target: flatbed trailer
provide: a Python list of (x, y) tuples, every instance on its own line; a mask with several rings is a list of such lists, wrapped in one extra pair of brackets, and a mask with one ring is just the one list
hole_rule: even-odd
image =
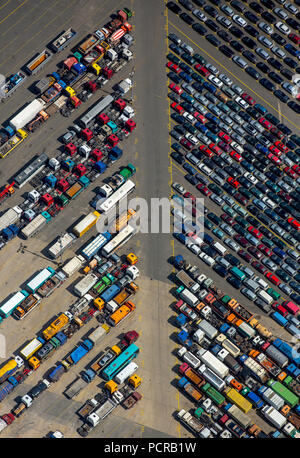
[(42, 296), (43, 297), (49, 297), (54, 291), (56, 289), (61, 285), (62, 281), (61, 279), (56, 276), (53, 276), (53, 277), (46, 281), (38, 290), (38, 294)]

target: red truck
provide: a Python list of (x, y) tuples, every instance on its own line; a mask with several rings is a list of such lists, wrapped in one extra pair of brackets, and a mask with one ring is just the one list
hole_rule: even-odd
[(128, 398), (123, 401), (122, 405), (127, 409), (129, 409), (133, 407), (142, 397), (143, 396), (139, 393), (137, 392), (133, 392)]
[(125, 333), (121, 341), (121, 344), (123, 347), (124, 348), (135, 342), (138, 339), (139, 335), (135, 330), (131, 330), (133, 331), (127, 331), (129, 332)]

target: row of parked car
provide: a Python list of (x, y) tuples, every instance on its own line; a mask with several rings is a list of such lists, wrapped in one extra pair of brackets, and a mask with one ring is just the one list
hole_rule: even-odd
[[(192, 13), (213, 31), (217, 33), (218, 37), (208, 32), (207, 28), (200, 24), (194, 24), (193, 29), (198, 25), (197, 30), (202, 36), (205, 35), (206, 39), (228, 57), (232, 59), (234, 63), (247, 72), (250, 76), (259, 81), (262, 86), (268, 90), (273, 92), (276, 97), (296, 112), (300, 114), (300, 106), (295, 100), (291, 100), (285, 92), (296, 98), (297, 94), (299, 81), (293, 80), (293, 85), (289, 81), (293, 79), (293, 72), (300, 73), (300, 67), (299, 63), (300, 55), (300, 51), (293, 45), (289, 43), (286, 44), (286, 39), (276, 32), (266, 22), (257, 20), (259, 30), (255, 28), (239, 15), (235, 14), (233, 9), (229, 6), (225, 4), (220, 5), (219, 12), (214, 8), (208, 5), (203, 5), (203, 11), (194, 8)], [(297, 45), (300, 41), (300, 37), (291, 33), (287, 34)], [(276, 25), (278, 30), (284, 28), (284, 23), (279, 21)], [(216, 18), (217, 23), (207, 18), (206, 13), (211, 15)], [(232, 51), (227, 45), (221, 44), (220, 37), (235, 50)], [(264, 62), (258, 60), (257, 55), (267, 62), (274, 68), (272, 69)], [(193, 60), (191, 50), (185, 50), (189, 54), (190, 64)], [(241, 3), (233, 0), (233, 7)], [(256, 65), (257, 69), (249, 65), (247, 61)], [(261, 34), (261, 30), (270, 35), (270, 37)], [(267, 74), (270, 79), (265, 78), (262, 73)], [(295, 60), (288, 56), (288, 53), (295, 57)], [(284, 64), (288, 65), (293, 71), (286, 68)], [(249, 34), (252, 38), (244, 34), (244, 30)], [(282, 90), (277, 88), (276, 85), (281, 85)], [(291, 32), (286, 27), (284, 32)], [(285, 82), (283, 76), (290, 80)], [(284, 45), (283, 49), (277, 44)], [(238, 52), (239, 55), (235, 55), (234, 51)], [(256, 36), (258, 41), (253, 41)], [(255, 49), (255, 54), (250, 51)], [(272, 50), (273, 56), (269, 55)], [(282, 59), (282, 63), (277, 59)], [(273, 38), (276, 44), (271, 40)], [(222, 30), (219, 26), (223, 26)], [(282, 76), (279, 75), (279, 70)]]

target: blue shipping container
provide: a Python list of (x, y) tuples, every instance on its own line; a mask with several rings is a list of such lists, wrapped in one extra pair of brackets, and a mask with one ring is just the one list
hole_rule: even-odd
[(70, 355), (70, 357), (74, 364), (77, 364), (80, 360), (83, 357), (87, 354), (89, 350), (88, 350), (82, 345), (81, 345), (75, 349)]
[(261, 398), (254, 393), (254, 392), (251, 391), (247, 393), (247, 396), (252, 402), (255, 406), (257, 408), (261, 408), (265, 405), (264, 404)]
[(288, 324), (288, 320), (282, 316), (279, 312), (274, 312), (270, 314), (270, 315), (277, 323), (284, 327)]
[(12, 384), (7, 381), (0, 385), (0, 401), (1, 401), (13, 390), (14, 386)]

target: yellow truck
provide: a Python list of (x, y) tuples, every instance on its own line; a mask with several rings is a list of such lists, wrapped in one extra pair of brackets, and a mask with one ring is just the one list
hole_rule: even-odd
[(78, 237), (81, 237), (90, 229), (96, 224), (100, 216), (100, 212), (94, 211), (85, 216), (73, 229), (73, 233)]
[(66, 326), (69, 321), (69, 318), (63, 313), (56, 319), (52, 322), (50, 326), (45, 329), (42, 333), (44, 338), (47, 340), (51, 339), (52, 337), (64, 327)]
[(28, 137), (28, 133), (23, 129), (19, 129), (14, 136), (9, 139), (5, 144), (0, 147), (0, 157), (3, 158), (7, 156), (10, 153), (21, 143)]
[(245, 413), (247, 414), (252, 408), (252, 404), (246, 399), (236, 390), (234, 388), (230, 388), (225, 392), (227, 399), (228, 399)]

